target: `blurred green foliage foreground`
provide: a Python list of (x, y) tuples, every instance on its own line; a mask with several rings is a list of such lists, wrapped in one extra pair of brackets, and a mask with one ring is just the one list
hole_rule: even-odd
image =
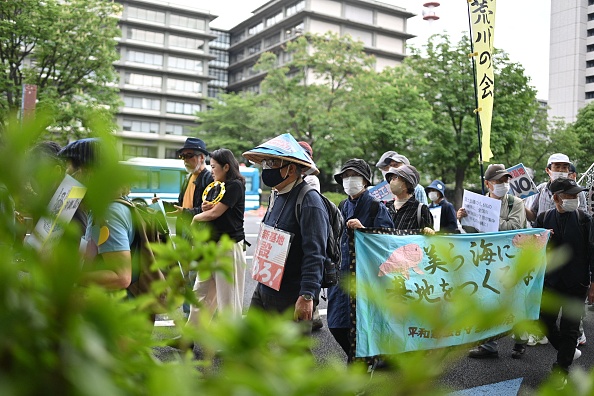
[[(168, 272), (166, 284), (155, 284), (156, 294), (166, 288), (170, 289), (167, 311), (174, 318), (183, 342), (192, 340), (201, 346), (202, 355), (198, 360), (191, 351), (183, 352), (171, 349), (168, 361), (158, 360), (155, 350), (166, 347), (167, 340), (159, 340), (141, 308), (150, 304), (150, 297), (127, 301), (96, 287), (78, 287), (77, 282), (81, 272), (79, 241), (70, 227), (56, 245), (40, 254), (22, 247), (23, 225), (13, 221), (13, 213), (2, 213), (0, 230), (0, 395), (297, 395), (330, 394), (334, 396), (363, 394), (384, 395), (433, 395), (447, 392), (439, 388), (439, 377), (447, 367), (465, 354), (467, 347), (409, 353), (392, 357), (396, 370), (384, 375), (370, 376), (364, 363), (347, 366), (337, 358), (317, 363), (311, 352), (312, 338), (302, 336), (299, 326), (290, 320), (292, 313), (282, 318), (251, 311), (243, 320), (231, 321), (222, 311), (215, 322), (197, 330), (185, 325), (178, 312), (184, 299), (196, 302), (190, 288), (185, 287), (179, 266), (169, 264), (178, 261), (185, 272), (194, 268), (204, 276), (213, 271), (227, 272), (229, 263), (214, 259), (221, 256), (221, 248), (208, 241), (207, 231), (196, 230), (196, 248), (192, 249), (187, 242), (175, 238), (167, 244), (155, 247), (159, 266)], [(46, 214), (49, 193), (60, 173), (41, 160), (28, 155), (29, 148), (42, 139), (51, 119), (38, 113), (36, 121), (22, 123), (12, 119), (0, 139), (0, 184), (10, 193), (18, 208), (26, 205), (32, 218)], [(131, 175), (118, 164), (111, 134), (99, 123), (93, 126), (93, 133), (103, 141), (100, 166), (95, 169), (84, 203), (88, 209), (100, 214), (115, 196), (120, 186), (131, 181)], [(458, 301), (457, 318), (461, 325), (470, 321), (487, 325), (505, 313), (485, 312), (471, 300)], [(439, 327), (440, 320), (452, 322), (435, 312), (423, 311), (412, 305), (388, 307), (397, 315), (422, 315)], [(378, 304), (385, 304), (385, 300), (378, 296)], [(571, 383), (567, 389), (575, 394)], [(35, 183), (35, 195), (30, 188)]]

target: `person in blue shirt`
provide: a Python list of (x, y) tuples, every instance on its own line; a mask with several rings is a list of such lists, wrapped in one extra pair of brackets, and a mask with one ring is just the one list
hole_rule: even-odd
[(341, 254), (342, 260), (340, 268), (341, 274), (341, 284), (328, 288), (328, 307), (327, 316), (329, 330), (347, 355), (349, 363), (352, 357), (350, 347), (351, 343), (349, 338), (350, 320), (350, 297), (348, 292), (349, 288), (349, 241), (348, 230), (370, 227), (380, 227), (393, 228), (394, 226), (389, 213), (384, 204), (373, 197), (367, 189), (371, 182), (371, 168), (363, 159), (349, 159), (342, 167), (340, 172), (333, 176), (338, 184), (342, 185), (345, 192), (348, 196), (339, 206), (346, 225), (345, 231), (341, 238)]
[(434, 180), (430, 185), (425, 188), (429, 199), (431, 202), (428, 206), (430, 210), (433, 208), (441, 207), (441, 210), (439, 230), (442, 232), (452, 233), (457, 232), (458, 227), (455, 208), (445, 197), (446, 186), (441, 180)]

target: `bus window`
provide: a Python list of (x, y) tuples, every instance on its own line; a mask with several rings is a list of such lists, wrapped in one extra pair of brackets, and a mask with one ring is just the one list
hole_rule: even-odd
[(154, 191), (159, 190), (160, 186), (160, 173), (157, 171), (152, 171), (151, 174), (151, 191)]
[(148, 190), (149, 188), (149, 172), (145, 171), (136, 171), (134, 174), (134, 178), (132, 183), (131, 184), (131, 189), (136, 190)]

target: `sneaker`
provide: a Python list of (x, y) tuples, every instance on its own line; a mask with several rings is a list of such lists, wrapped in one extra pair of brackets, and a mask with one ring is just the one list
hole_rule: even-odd
[(515, 359), (520, 359), (525, 352), (526, 350), (526, 346), (523, 344), (518, 344), (516, 343), (513, 348), (512, 352), (511, 357)]
[(477, 346), (479, 347), (473, 349), (469, 351), (468, 356), (468, 357), (473, 358), (494, 358), (498, 357), (498, 351), (490, 351), (486, 349), (481, 346)]
[(574, 353), (573, 360), (575, 360), (579, 358), (582, 354), (582, 352), (578, 349), (576, 348)]
[(586, 345), (587, 340), (584, 332), (582, 332), (582, 333), (578, 339), (577, 341), (577, 345), (578, 347), (581, 346)]
[(532, 346), (534, 346), (538, 344), (543, 345), (548, 344), (548, 342), (549, 342), (547, 337), (543, 335), (537, 335), (531, 334), (530, 336), (529, 334), (527, 345)]

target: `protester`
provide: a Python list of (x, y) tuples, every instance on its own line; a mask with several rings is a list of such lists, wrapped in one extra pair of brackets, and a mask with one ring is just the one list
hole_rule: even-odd
[(250, 309), (259, 309), (271, 312), (282, 312), (293, 308), (295, 321), (307, 321), (310, 330), (313, 311), (319, 300), (324, 262), (326, 258), (326, 248), (328, 235), (329, 219), (325, 206), (318, 192), (312, 190), (305, 195), (300, 212), (300, 219), (296, 218), (296, 201), (300, 190), (307, 184), (303, 182), (302, 175), (304, 169), (317, 173), (315, 165), (290, 135), (286, 134), (277, 137), (243, 154), (249, 160), (262, 165), (262, 179), (264, 184), (275, 189), (275, 195), (262, 221), (265, 226), (273, 227), (294, 234), (284, 267), (284, 271), (278, 291), (259, 282), (252, 297)]
[[(303, 179), (306, 183), (320, 193), (320, 182), (317, 176), (312, 174), (308, 175), (302, 174)], [(316, 306), (314, 310), (313, 317), (312, 330), (318, 330), (323, 328), (323, 322), (320, 316), (318, 306)], [(311, 146), (307, 142), (303, 141), (299, 141), (298, 144), (300, 145), (313, 161), (313, 150)], [(306, 169), (303, 170), (306, 172)]]
[[(211, 189), (202, 205), (202, 212), (193, 217), (192, 224), (207, 222), (211, 225), (212, 239), (218, 242), (222, 235), (227, 235), (235, 242), (230, 253), (233, 260), (233, 269), (230, 282), (223, 273), (216, 272), (206, 279), (197, 278), (193, 289), (199, 302), (203, 303), (210, 314), (211, 320), (217, 311), (226, 310), (236, 317), (241, 318), (242, 313), (246, 263), (244, 244), (245, 237), (244, 228), (245, 180), (240, 172), (238, 162), (230, 150), (222, 148), (211, 152), (211, 165), (216, 185)], [(198, 326), (199, 307), (192, 306), (188, 323)]]
[[(488, 190), (487, 196), (501, 201), (499, 220), (499, 231), (515, 230), (525, 228), (526, 222), (524, 204), (522, 200), (508, 193), (510, 189), (509, 180), (512, 176), (506, 169), (503, 164), (491, 164), (487, 169), (484, 176), (486, 186)], [(472, 358), (483, 358), (498, 357), (498, 348), (497, 341), (490, 341), (470, 351), (468, 356)], [(525, 353), (526, 345), (526, 340), (515, 334), (515, 344), (512, 351), (512, 357), (518, 359)], [(457, 213), (458, 221), (467, 216), (465, 208), (460, 208)], [(474, 227), (465, 227), (466, 230), (472, 232), (478, 232)]]
[(578, 339), (581, 308), (587, 295), (590, 302), (594, 301), (594, 287), (592, 279), (594, 268), (594, 249), (591, 216), (579, 208), (578, 196), (585, 189), (569, 178), (558, 177), (549, 184), (548, 189), (552, 194), (555, 208), (539, 214), (536, 219), (536, 227), (553, 230), (548, 247), (558, 249), (565, 249), (568, 255), (563, 265), (546, 272), (543, 293), (555, 296), (555, 298), (547, 299), (552, 306), (542, 306), (540, 319), (546, 328), (547, 336), (551, 344), (557, 351), (557, 358), (551, 370), (559, 375), (561, 388), (566, 384), (569, 368), (573, 361), (581, 356), (581, 351), (575, 347)]
[[(397, 168), (404, 165), (410, 165), (408, 158), (394, 151), (387, 151), (381, 156), (376, 165), (382, 172), (385, 178), (386, 172), (391, 168)], [(422, 186), (418, 184), (417, 180), (417, 185), (413, 186), (414, 188), (414, 194), (417, 201), (427, 205), (428, 203), (426, 194)]]
[(350, 348), (351, 343), (349, 337), (351, 323), (350, 312), (350, 296), (348, 292), (350, 288), (350, 272), (349, 267), (350, 263), (348, 230), (353, 230), (368, 227), (382, 227), (393, 228), (393, 224), (388, 211), (384, 204), (373, 197), (367, 189), (371, 182), (371, 168), (363, 159), (352, 159), (345, 162), (339, 172), (333, 176), (337, 183), (343, 186), (344, 191), (348, 195), (348, 199), (342, 201), (339, 207), (346, 224), (346, 228), (341, 238), (341, 256), (340, 274), (341, 284), (328, 289), (328, 326), (331, 333), (347, 355), (349, 363), (352, 356)]
[(389, 168), (385, 176), (386, 180), (389, 184), (391, 190), (396, 199), (387, 203), (387, 207), (391, 215), (395, 229), (401, 230), (420, 229), (430, 233), (433, 229), (433, 218), (427, 206), (417, 200), (413, 194), (415, 193), (415, 188), (418, 184), (419, 178), (419, 174), (415, 167), (411, 165), (402, 165), (397, 168)]
[(454, 233), (458, 231), (458, 226), (456, 216), (456, 211), (453, 205), (445, 197), (446, 186), (441, 180), (434, 180), (429, 186), (425, 188), (431, 204), (428, 206), (430, 210), (434, 208), (441, 208), (440, 221), (440, 226), (439, 228), (440, 232), (447, 232)]

